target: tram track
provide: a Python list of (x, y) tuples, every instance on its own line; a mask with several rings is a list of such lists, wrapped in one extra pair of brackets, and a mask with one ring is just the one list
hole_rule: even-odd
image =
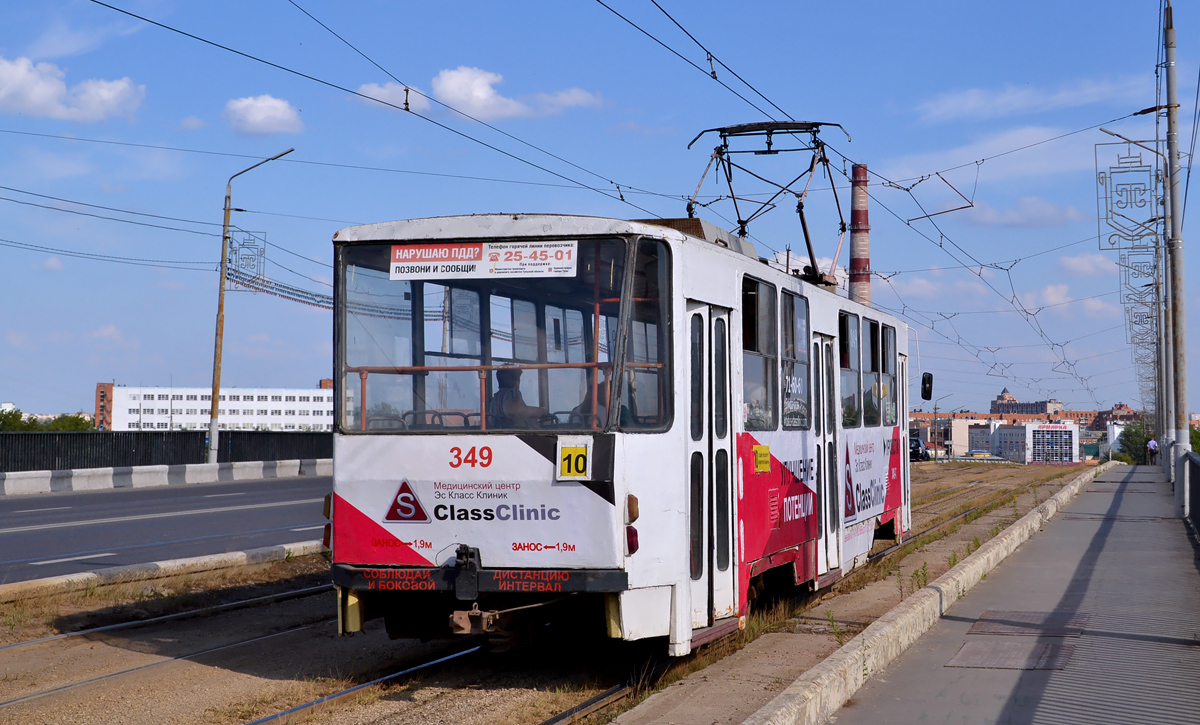
[(81, 687), (106, 681), (170, 664), (194, 659), (198, 657), (231, 649), (306, 630), (319, 625), (336, 622), (336, 618), (326, 618), (321, 620), (286, 629), (278, 632), (269, 633), (206, 649), (91, 678), (63, 685), (0, 702), (0, 710), (18, 704), (69, 691)]
[(252, 721), (246, 725), (265, 725), (269, 723), (280, 725), (307, 717), (322, 708), (331, 707), (353, 697), (363, 690), (432, 668), (438, 665), (481, 651), (485, 645), (479, 644), (414, 666), (408, 667), (397, 672), (370, 680), (321, 697), (274, 714)]
[(4, 645), (0, 645), (0, 651), (77, 637), (122, 630), (196, 617), (200, 617), (286, 601), (311, 596), (333, 590), (333, 584), (324, 584), (291, 591), (261, 596), (147, 618), (137, 619), (62, 633)]
[[(1013, 487), (1004, 489), (996, 496), (991, 498), (985, 502), (961, 512), (947, 519), (909, 536), (905, 541), (899, 542), (880, 551), (868, 556), (868, 562), (873, 563), (883, 560), (893, 553), (939, 531), (945, 529), (977, 512), (988, 510), (1008, 499), (1019, 495), (1024, 491), (1032, 487), (1047, 484), (1056, 479), (1038, 479)], [(941, 494), (954, 489), (944, 489), (924, 496), (914, 502)], [(982, 480), (954, 488), (965, 489), (982, 482)], [(936, 503), (940, 504), (950, 501), (952, 499), (939, 499)], [(914, 515), (918, 511), (914, 509)]]

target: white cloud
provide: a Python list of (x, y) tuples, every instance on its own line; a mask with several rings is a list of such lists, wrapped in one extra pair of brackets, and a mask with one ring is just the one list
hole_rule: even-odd
[[(406, 86), (393, 82), (389, 82), (382, 85), (374, 83), (363, 84), (357, 89), (358, 93), (386, 102), (403, 109), (406, 98)], [(427, 110), (431, 107), (428, 98), (413, 87), (409, 87), (407, 97), (409, 110), (418, 112)], [(356, 100), (366, 105), (378, 105), (371, 101), (355, 96)]]
[(36, 351), (36, 346), (30, 342), (29, 336), (25, 333), (9, 330), (6, 334), (6, 339), (10, 346), (17, 349), (29, 352)]
[(1028, 86), (1020, 87), (1008, 84), (998, 89), (968, 89), (943, 93), (917, 106), (923, 120), (937, 122), (961, 119), (987, 119), (1102, 103), (1152, 105), (1153, 98), (1148, 91), (1153, 85), (1148, 78), (1130, 77), (1115, 81), (1105, 80), (1098, 81), (1086, 80), (1056, 89), (1041, 88)]
[[(879, 166), (884, 176), (893, 179), (914, 179), (935, 170), (950, 168), (987, 158), (980, 170), (991, 181), (1032, 176), (1044, 176), (1086, 170), (1093, 173), (1095, 164), (1093, 139), (1080, 134), (1046, 143), (1028, 150), (994, 158), (997, 154), (1008, 152), (1061, 135), (1065, 130), (1051, 127), (1027, 126), (998, 133), (952, 149), (907, 155), (884, 163)], [(971, 184), (976, 172), (973, 165), (945, 176), (962, 189)]]
[(1099, 319), (1122, 319), (1122, 312), (1114, 303), (1101, 299), (1085, 299), (1082, 303), (1084, 309), (1088, 316)]
[(1058, 226), (1071, 222), (1085, 219), (1084, 215), (1077, 209), (1071, 206), (1061, 206), (1036, 196), (1026, 196), (1018, 199), (1013, 207), (1003, 210), (994, 208), (982, 201), (977, 201), (974, 208), (964, 212), (965, 220), (972, 224), (1024, 227), (1041, 227)]
[(180, 128), (184, 130), (197, 130), (205, 127), (209, 124), (204, 120), (194, 115), (184, 118), (180, 123)]
[(127, 77), (117, 80), (90, 79), (77, 84), (68, 91), (64, 78), (66, 73), (54, 64), (45, 62), (34, 64), (27, 56), (10, 61), (0, 56), (0, 113), (18, 114), (84, 122), (96, 122), (112, 116), (123, 116), (131, 119), (145, 96), (145, 85), (136, 85)]
[(982, 297), (987, 295), (989, 291), (981, 282), (958, 280), (954, 285), (955, 289), (962, 293)]
[(945, 293), (944, 285), (931, 281), (923, 277), (902, 275), (890, 280), (891, 287), (904, 298), (914, 298), (929, 299), (943, 297)]
[(62, 260), (52, 255), (42, 262), (32, 265), (32, 268), (41, 270), (52, 271), (61, 271), (64, 267)]
[(297, 110), (288, 101), (265, 94), (260, 96), (231, 99), (226, 105), (224, 115), (230, 122), (235, 131), (247, 135), (266, 135), (278, 133), (299, 133), (303, 131), (304, 126)]
[(54, 58), (80, 54), (93, 50), (110, 37), (117, 35), (126, 35), (136, 31), (138, 26), (127, 27), (119, 24), (113, 24), (96, 28), (71, 28), (62, 19), (57, 19), (28, 47), (27, 54), (33, 58)]
[(1062, 271), (1072, 275), (1088, 277), (1096, 277), (1111, 275), (1116, 265), (1116, 261), (1114, 257), (1096, 253), (1085, 253), (1074, 256), (1064, 256), (1059, 258), (1058, 265)]
[(534, 95), (532, 101), (541, 115), (555, 115), (569, 108), (586, 107), (597, 108), (603, 105), (603, 100), (599, 95), (591, 93), (582, 89), (573, 87), (553, 94), (539, 93)]
[(115, 324), (108, 324), (92, 332), (92, 337), (111, 340), (118, 340), (122, 339), (122, 334), (116, 326)]
[(493, 86), (503, 82), (503, 76), (477, 68), (461, 66), (454, 70), (444, 69), (432, 81), (433, 94), (437, 99), (470, 115), (483, 120), (533, 115), (532, 109), (520, 102), (500, 95)]
[(595, 108), (603, 105), (603, 100), (599, 95), (574, 87), (552, 93), (537, 93), (527, 97), (523, 101), (503, 96), (494, 88), (504, 80), (502, 75), (472, 67), (461, 66), (455, 69), (443, 69), (431, 82), (434, 96), (442, 102), (474, 117), (486, 120), (504, 118), (557, 115), (567, 109), (585, 107)]
[[(1025, 308), (1032, 312), (1036, 312), (1040, 308), (1072, 302), (1073, 298), (1069, 295), (1069, 286), (1065, 284), (1050, 284), (1039, 290), (1030, 291), (1020, 295), (1020, 301)], [(1061, 309), (1065, 313), (1066, 308)]]

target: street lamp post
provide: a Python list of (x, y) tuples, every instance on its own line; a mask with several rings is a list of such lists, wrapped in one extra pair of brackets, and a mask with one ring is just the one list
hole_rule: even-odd
[(207, 463), (218, 463), (218, 447), (219, 432), (218, 423), (220, 382), (222, 362), (225, 290), (227, 277), (227, 263), (229, 244), (229, 227), (231, 208), (231, 185), (233, 179), (257, 167), (282, 157), (292, 152), (294, 147), (255, 164), (231, 176), (228, 181), (225, 195), (218, 303), (214, 350), (214, 364), (212, 385)]
[[(951, 396), (953, 394), (947, 394), (934, 401), (934, 414), (933, 421), (934, 427), (930, 434), (936, 438), (938, 429), (937, 424), (938, 418), (937, 414), (938, 408), (938, 403), (942, 400)], [(945, 453), (945, 435), (942, 436), (942, 443), (943, 453)], [(935, 455), (936, 453), (936, 446), (935, 448)]]

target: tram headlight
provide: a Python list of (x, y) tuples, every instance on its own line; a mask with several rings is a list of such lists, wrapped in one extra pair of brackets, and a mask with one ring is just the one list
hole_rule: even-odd
[(626, 525), (625, 529), (627, 550), (627, 556), (632, 555), (638, 551), (639, 547), (639, 542), (638, 533), (635, 527)]

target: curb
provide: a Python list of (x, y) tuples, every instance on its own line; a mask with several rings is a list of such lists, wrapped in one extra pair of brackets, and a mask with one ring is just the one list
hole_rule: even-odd
[(936, 580), (900, 603), (823, 661), (803, 674), (780, 694), (744, 721), (744, 725), (817, 725), (833, 714), (874, 674), (884, 669), (938, 621), (949, 607), (1034, 534), (1091, 480), (1119, 463), (1108, 462), (1075, 477), (1058, 492)]
[(293, 459), (289, 460), (206, 464), (157, 465), (130, 467), (114, 467), (49, 471), (0, 472), (0, 495), (23, 495), (70, 491), (99, 490), (266, 479), (332, 475), (332, 459)]
[(94, 571), (4, 584), (0, 584), (0, 603), (4, 603), (46, 595), (66, 593), (90, 588), (95, 586), (146, 581), (167, 577), (286, 560), (290, 558), (319, 554), (326, 550), (321, 541), (308, 541), (242, 551), (114, 567)]

